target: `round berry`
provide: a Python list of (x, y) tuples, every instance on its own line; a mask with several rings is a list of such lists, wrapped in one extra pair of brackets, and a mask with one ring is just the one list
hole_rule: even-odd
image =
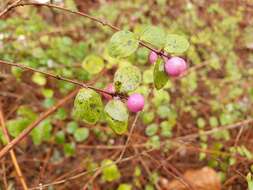
[(140, 94), (137, 93), (135, 94), (130, 95), (127, 101), (127, 106), (130, 111), (135, 113), (140, 111), (143, 110), (144, 106), (144, 97)]
[[(115, 89), (113, 84), (111, 83), (109, 84), (108, 84), (104, 90), (109, 93), (115, 93)], [(103, 97), (107, 100), (111, 100), (112, 98), (112, 96), (108, 94), (104, 93), (102, 93)]]
[(179, 76), (184, 72), (185, 72), (187, 68), (187, 64), (186, 64), (185, 60), (179, 57), (173, 57), (171, 58), (166, 60), (165, 65), (165, 69), (166, 73), (170, 76), (175, 76), (173, 77)]
[(151, 51), (149, 55), (149, 60), (150, 64), (154, 64), (158, 58), (158, 55), (155, 53), (157, 52)]

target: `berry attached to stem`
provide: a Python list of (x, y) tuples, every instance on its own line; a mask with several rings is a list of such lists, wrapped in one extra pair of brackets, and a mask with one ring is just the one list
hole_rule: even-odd
[(187, 65), (184, 59), (183, 59), (179, 57), (172, 57), (169, 59), (165, 60), (165, 69), (166, 73), (170, 76), (176, 77), (179, 76), (186, 71), (187, 67)]
[[(115, 93), (115, 89), (113, 84), (111, 83), (109, 83), (104, 90), (108, 92), (109, 93), (113, 93), (111, 94)], [(112, 98), (112, 96), (108, 94), (104, 93), (102, 94), (105, 99), (107, 100), (111, 100)]]
[(135, 94), (130, 95), (127, 101), (127, 106), (130, 111), (135, 113), (143, 110), (144, 106), (144, 97), (140, 94), (137, 93)]
[(155, 53), (157, 52), (151, 51), (149, 55), (149, 62), (150, 64), (154, 64), (158, 58), (158, 55)]

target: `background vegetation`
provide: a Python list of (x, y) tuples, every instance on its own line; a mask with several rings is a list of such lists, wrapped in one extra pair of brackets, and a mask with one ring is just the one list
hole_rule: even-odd
[[(121, 28), (138, 32), (143, 25), (150, 24), (162, 27), (166, 32), (185, 35), (191, 44), (184, 56), (190, 68), (183, 77), (171, 78), (163, 89), (155, 90), (153, 83), (153, 66), (148, 63), (149, 49), (140, 46), (134, 54), (126, 58), (116, 59), (109, 56), (106, 47), (114, 31), (107, 27), (82, 17), (46, 7), (26, 6), (13, 9), (0, 20), (0, 60), (10, 61), (65, 77), (78, 80), (99, 88), (103, 88), (113, 81), (114, 74), (120, 65), (134, 65), (141, 70), (142, 82), (136, 91), (145, 95), (145, 108), (138, 119), (132, 136), (123, 158), (118, 162), (113, 162), (119, 157), (129, 133), (120, 136), (116, 134), (103, 122), (89, 125), (75, 120), (72, 116), (73, 101), (66, 104), (44, 120), (23, 140), (15, 148), (16, 155), (24, 177), (29, 187), (38, 187), (44, 185), (49, 189), (97, 189), (114, 190), (143, 189), (147, 190), (158, 189), (169, 189), (172, 181), (177, 179), (189, 189), (194, 189), (184, 173), (190, 169), (198, 169), (206, 166), (213, 169), (218, 177), (223, 189), (253, 189), (253, 182), (251, 178), (253, 153), (252, 131), (253, 77), (253, 6), (245, 1), (163, 0), (91, 1), (67, 0), (56, 3), (70, 9), (88, 13)], [(78, 87), (73, 84), (18, 68), (0, 64), (0, 98), (5, 122), (11, 138), (15, 138), (30, 124), (39, 118), (40, 114), (51, 107)], [(1, 160), (0, 179), (0, 189), (22, 189), (10, 160), (7, 155)], [(7, 143), (2, 130), (0, 130), (1, 148)], [(1, 11), (8, 5), (6, 0), (0, 3)], [(135, 118), (133, 113), (129, 119), (130, 126)], [(221, 189), (218, 184), (216, 189)]]

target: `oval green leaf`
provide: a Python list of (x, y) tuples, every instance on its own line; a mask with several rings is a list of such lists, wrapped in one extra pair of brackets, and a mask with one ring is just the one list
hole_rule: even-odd
[(100, 95), (93, 90), (89, 89), (81, 89), (78, 93), (75, 99), (74, 104), (73, 115), (75, 119), (80, 120), (89, 124), (94, 124), (100, 119), (102, 111), (103, 111), (103, 105), (102, 100)]
[(104, 67), (104, 60), (100, 57), (96, 55), (88, 55), (84, 60), (82, 64), (82, 66), (85, 70), (91, 74), (96, 74), (100, 72), (101, 72)]
[(105, 107), (105, 111), (109, 116), (115, 120), (120, 121), (127, 121), (128, 119), (128, 112), (126, 107), (124, 103), (119, 100), (112, 100), (110, 101), (109, 101)]
[(129, 184), (120, 184), (118, 188), (116, 189), (119, 190), (132, 190), (132, 186)]
[(83, 141), (87, 139), (89, 135), (89, 130), (86, 128), (77, 128), (79, 129), (75, 130), (74, 135), (75, 140), (78, 142), (79, 142)]
[(149, 43), (157, 48), (162, 48), (166, 45), (165, 44), (166, 35), (163, 29), (159, 27), (155, 26), (146, 26), (143, 30), (143, 31), (140, 36), (140, 40), (144, 41)]
[(108, 45), (108, 52), (110, 56), (119, 58), (126, 57), (130, 55), (136, 51), (139, 43), (134, 33), (133, 33), (129, 31), (122, 30), (115, 33), (112, 37)]
[(159, 58), (156, 62), (154, 69), (153, 75), (154, 83), (155, 88), (159, 90), (159, 89), (163, 88), (166, 84), (168, 80), (168, 77), (166, 73), (164, 68), (164, 64), (163, 60)]
[(174, 53), (179, 54), (185, 52), (189, 47), (189, 43), (187, 39), (183, 36), (175, 34), (168, 34), (166, 40), (165, 51), (169, 53)]
[(124, 93), (134, 91), (139, 85), (141, 81), (141, 73), (139, 69), (137, 67), (133, 66), (125, 66), (127, 67), (123, 67), (119, 68), (115, 74), (114, 79), (114, 85), (116, 89), (117, 92), (121, 92)]
[(117, 166), (112, 160), (108, 159), (104, 160), (103, 159), (101, 166), (102, 164), (102, 178), (106, 181), (111, 182), (115, 180), (118, 180), (121, 176), (120, 172)]
[(108, 125), (116, 134), (121, 135), (127, 132), (128, 128), (128, 121), (118, 121), (113, 119), (108, 115), (106, 115), (106, 120), (108, 124)]

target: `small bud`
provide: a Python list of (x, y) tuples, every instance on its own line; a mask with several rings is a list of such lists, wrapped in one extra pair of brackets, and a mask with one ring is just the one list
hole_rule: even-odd
[(166, 73), (170, 76), (176, 77), (179, 76), (186, 71), (187, 67), (187, 65), (184, 59), (183, 59), (179, 57), (173, 57), (171, 58), (166, 60), (165, 58), (165, 69)]
[[(109, 84), (108, 84), (104, 90), (109, 93), (115, 93), (115, 89), (113, 84), (111, 83)], [(104, 93), (102, 93), (103, 97), (107, 100), (111, 100), (112, 98), (112, 96), (108, 94)]]
[(155, 53), (157, 52), (151, 51), (149, 55), (149, 62), (150, 64), (154, 64), (158, 58), (158, 55)]
[(144, 97), (140, 94), (137, 93), (135, 94), (130, 95), (127, 101), (127, 106), (130, 111), (135, 113), (143, 110), (144, 106)]

